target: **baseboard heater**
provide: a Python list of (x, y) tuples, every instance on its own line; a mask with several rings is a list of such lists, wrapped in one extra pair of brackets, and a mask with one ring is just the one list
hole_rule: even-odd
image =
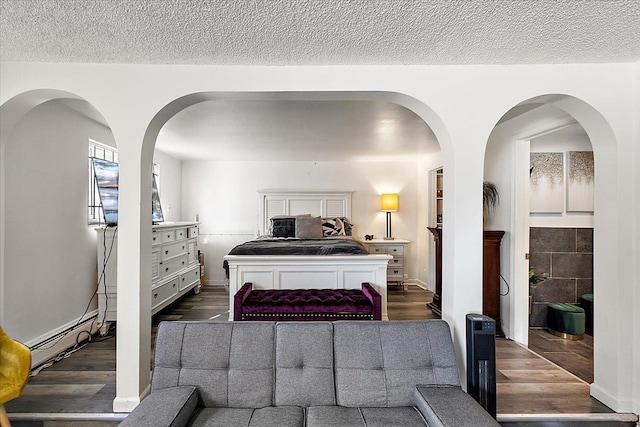
[(31, 368), (33, 369), (55, 358), (74, 346), (87, 340), (97, 332), (99, 328), (96, 321), (97, 315), (97, 311), (92, 315), (82, 320), (73, 322), (70, 326), (65, 327), (46, 338), (38, 338), (36, 344), (32, 344), (26, 343), (32, 353), (32, 359)]

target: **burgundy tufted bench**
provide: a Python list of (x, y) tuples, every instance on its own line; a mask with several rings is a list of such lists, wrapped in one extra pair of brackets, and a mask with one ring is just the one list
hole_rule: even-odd
[(362, 283), (361, 289), (302, 289), (280, 290), (252, 290), (252, 283), (245, 283), (239, 291), (234, 295), (234, 320), (250, 320), (273, 321), (296, 320), (321, 320), (325, 321), (344, 320), (381, 320), (381, 295), (368, 283)]

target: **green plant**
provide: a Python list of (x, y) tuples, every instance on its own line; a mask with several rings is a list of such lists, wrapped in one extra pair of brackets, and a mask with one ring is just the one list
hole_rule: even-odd
[(493, 183), (484, 180), (483, 185), (483, 223), (485, 224), (493, 213), (495, 209), (499, 203), (499, 194), (497, 188)]
[(544, 273), (539, 275), (535, 274), (535, 273), (534, 269), (530, 267), (529, 270), (529, 281), (530, 285), (536, 284), (548, 278), (548, 274)]

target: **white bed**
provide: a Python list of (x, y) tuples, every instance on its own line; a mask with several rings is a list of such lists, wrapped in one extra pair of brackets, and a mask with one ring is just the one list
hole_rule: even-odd
[[(228, 263), (229, 273), (229, 304), (231, 312), (229, 318), (233, 320), (233, 297), (245, 282), (252, 282), (255, 289), (320, 289), (360, 289), (362, 282), (370, 282), (382, 296), (382, 320), (388, 320), (387, 309), (387, 263), (391, 259), (391, 255), (228, 255), (223, 258)], [(312, 192), (266, 191), (260, 193), (260, 234), (267, 234), (269, 229), (269, 220), (274, 216), (308, 214), (324, 217), (342, 217), (351, 218), (351, 192)]]

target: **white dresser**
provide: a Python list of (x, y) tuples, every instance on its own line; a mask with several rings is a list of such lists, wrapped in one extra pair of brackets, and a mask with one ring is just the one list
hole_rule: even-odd
[(411, 241), (400, 239), (387, 240), (381, 239), (362, 240), (361, 242), (367, 249), (370, 254), (387, 254), (393, 257), (388, 263), (387, 272), (387, 283), (392, 282), (398, 283), (400, 285), (404, 284), (405, 278), (405, 272), (408, 271), (406, 259), (408, 245)]
[[(192, 289), (199, 293), (200, 285), (200, 266), (198, 258), (198, 222), (173, 222), (153, 226), (152, 233), (151, 272), (152, 314), (156, 313)], [(98, 258), (98, 322), (116, 321), (117, 295), (117, 229), (113, 227), (103, 228), (96, 229), (98, 236), (97, 252)]]

